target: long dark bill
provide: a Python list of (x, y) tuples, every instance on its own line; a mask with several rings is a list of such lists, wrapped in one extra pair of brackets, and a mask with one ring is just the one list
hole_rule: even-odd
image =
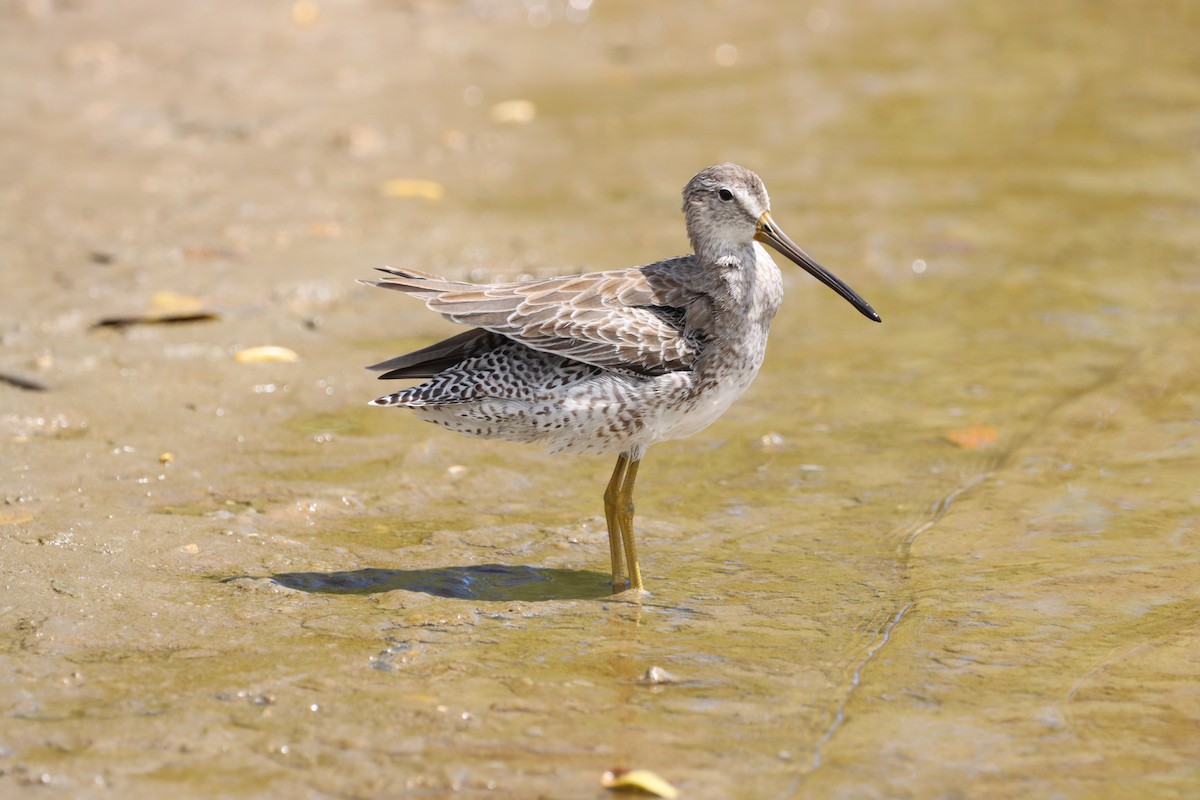
[(882, 322), (879, 314), (858, 294), (842, 281), (815, 261), (788, 237), (777, 225), (768, 212), (764, 212), (759, 219), (755, 239), (760, 242), (769, 245), (804, 269), (849, 302), (865, 316), (877, 322)]

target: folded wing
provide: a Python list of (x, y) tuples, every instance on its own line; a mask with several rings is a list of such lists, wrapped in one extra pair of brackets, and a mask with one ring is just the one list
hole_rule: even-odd
[(647, 267), (514, 283), (479, 285), (449, 280), (413, 269), (381, 268), (390, 278), (362, 283), (405, 292), (421, 299), (432, 310), (457, 323), (472, 326), (473, 330), (415, 353), (393, 359), (373, 368), (393, 370), (383, 377), (423, 377), (404, 371), (419, 363), (424, 371), (486, 344), (484, 331), (520, 342), (533, 349), (605, 368), (652, 375), (692, 368), (700, 342), (684, 333), (685, 308), (697, 297), (673, 276), (692, 258), (687, 256)]

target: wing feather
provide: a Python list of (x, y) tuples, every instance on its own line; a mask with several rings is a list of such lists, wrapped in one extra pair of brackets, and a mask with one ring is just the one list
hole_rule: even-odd
[(651, 374), (691, 369), (702, 343), (686, 332), (683, 322), (686, 309), (703, 295), (689, 289), (685, 273), (696, 264), (693, 257), (686, 256), (644, 267), (524, 282), (484, 285), (449, 280), (416, 270), (382, 268), (391, 277), (362, 283), (409, 293), (451, 321), (501, 335), (535, 349), (604, 368)]

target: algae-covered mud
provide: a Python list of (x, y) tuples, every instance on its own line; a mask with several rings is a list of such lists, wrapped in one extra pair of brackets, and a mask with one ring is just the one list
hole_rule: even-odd
[[(0, 793), (74, 797), (605, 797), (601, 776), (614, 768), (649, 769), (690, 797), (1190, 796), (1200, 792), (1200, 556), (1200, 185), (1199, 13), (1189, 5), (877, 3), (649, 5), (633, 3), (27, 3), (1, 7), (0, 343)], [(387, 390), (360, 368), (454, 330), (414, 302), (354, 283), (386, 263), (482, 281), (642, 264), (685, 251), (678, 188), (701, 167), (727, 159), (758, 171), (772, 191), (773, 215), (807, 251), (870, 299), (885, 320), (873, 326), (799, 270), (790, 269), (764, 369), (750, 392), (707, 432), (649, 450), (637, 485), (639, 549), (648, 595), (611, 594), (601, 497), (612, 463), (463, 438), (364, 403)]]

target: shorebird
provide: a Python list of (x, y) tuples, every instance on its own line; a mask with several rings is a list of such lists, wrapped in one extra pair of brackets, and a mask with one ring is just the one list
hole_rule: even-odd
[(713, 423), (752, 382), (763, 361), (770, 324), (784, 296), (780, 271), (760, 242), (773, 248), (842, 296), (870, 320), (881, 318), (863, 298), (805, 253), (774, 223), (764, 182), (750, 170), (728, 163), (708, 167), (693, 177), (683, 190), (683, 211), (693, 253), (638, 267), (522, 282), (479, 285), (444, 278), (413, 269), (380, 268), (391, 277), (361, 283), (411, 294), (442, 316), (471, 329), (425, 348), (372, 365), (382, 379), (425, 379), (422, 383), (371, 401), (371, 405), (408, 407), (423, 419), (468, 436), (544, 444), (553, 453), (619, 453), (604, 495), (614, 592), (643, 587), (634, 538), (633, 489), (643, 455), (651, 444), (689, 436)]

